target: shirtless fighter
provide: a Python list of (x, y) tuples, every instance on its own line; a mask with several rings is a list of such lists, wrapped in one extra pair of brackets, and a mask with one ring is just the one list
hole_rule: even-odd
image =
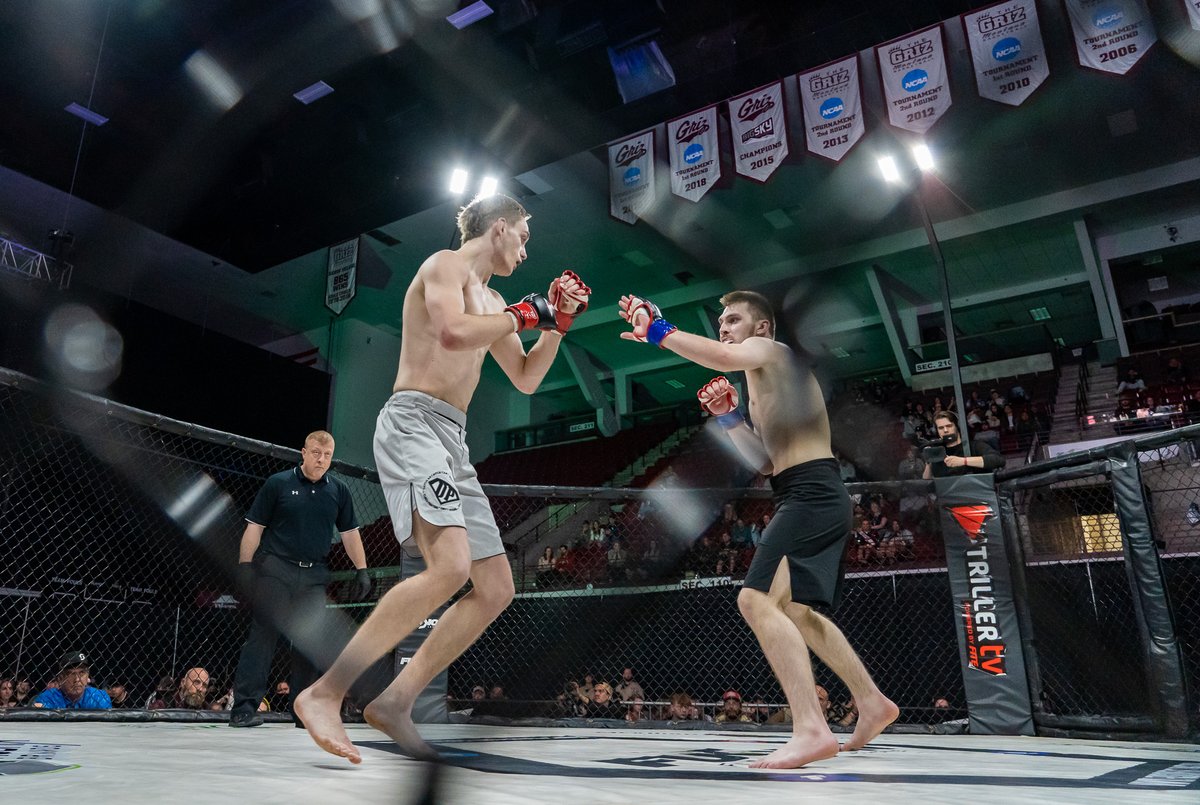
[[(474, 200), (458, 214), (461, 248), (436, 252), (422, 264), (404, 298), (401, 353), (393, 393), (378, 417), (374, 440), (374, 456), (395, 531), (401, 541), (415, 540), (428, 569), (394, 587), (384, 596), (327, 673), (297, 698), (294, 707), (314, 741), (324, 750), (359, 764), (362, 756), (349, 739), (338, 715), (344, 695), (359, 675), (471, 580), (473, 588), (445, 612), (398, 678), (363, 711), (366, 721), (392, 738), (409, 755), (426, 759), (436, 754), (419, 736), (410, 715), (418, 693), (476, 640), (510, 602), (515, 591), (510, 569), (492, 512), (468, 458), (465, 436), (466, 412), (480, 378), (482, 362), (489, 351), (516, 388), (528, 394), (535, 392), (555, 357), (562, 336), (587, 305), (590, 289), (570, 270), (552, 281), (546, 297), (535, 293), (510, 306), (488, 285), (493, 276), (508, 277), (525, 258), (529, 215), (515, 199), (498, 195)], [(543, 331), (527, 354), (517, 333), (530, 327)]]
[(750, 766), (765, 768), (794, 768), (837, 755), (839, 746), (818, 704), (808, 648), (847, 684), (860, 710), (856, 729), (841, 750), (860, 750), (898, 716), (898, 707), (882, 694), (842, 633), (832, 622), (812, 609), (814, 604), (836, 605), (840, 597), (846, 541), (851, 528), (851, 506), (831, 450), (830, 428), (821, 390), (812, 372), (788, 347), (774, 340), (774, 317), (768, 299), (754, 291), (734, 291), (720, 298), (724, 309), (719, 319), (719, 342), (677, 330), (649, 300), (627, 295), (620, 300), (620, 314), (634, 328), (621, 338), (651, 343), (718, 372), (746, 371), (752, 429), (741, 413), (736, 389), (722, 376), (710, 381), (697, 393), (702, 406), (718, 420), (744, 458), (772, 481), (776, 513), (761, 537), (738, 598), (739, 609), (756, 636), (781, 685), (793, 715), (793, 736), (786, 744)]

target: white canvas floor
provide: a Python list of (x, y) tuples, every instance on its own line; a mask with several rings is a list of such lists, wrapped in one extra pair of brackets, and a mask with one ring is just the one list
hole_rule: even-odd
[[(703, 803), (839, 802), (936, 803), (1200, 803), (1200, 745), (1139, 743), (969, 736), (885, 735), (865, 751), (844, 755), (792, 772), (751, 770), (746, 764), (785, 740), (785, 736), (722, 732), (503, 728), (462, 725), (428, 725), (421, 732), (445, 754), (446, 762), (436, 780), (433, 803), (494, 803)], [(420, 801), (429, 780), (427, 766), (397, 755), (383, 735), (363, 725), (348, 728), (365, 761), (356, 767), (319, 751), (302, 731), (283, 724), (236, 730), (221, 724), (10, 722), (0, 724), (0, 803), (122, 803), (407, 803)]]

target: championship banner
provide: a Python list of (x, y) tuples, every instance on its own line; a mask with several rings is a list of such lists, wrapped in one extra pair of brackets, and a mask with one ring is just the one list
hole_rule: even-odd
[(951, 99), (940, 24), (875, 47), (890, 123), (895, 127), (918, 133), (925, 133), (939, 120), (952, 103)]
[(1187, 9), (1191, 27), (1196, 30), (1200, 30), (1200, 0), (1183, 0)]
[(718, 133), (716, 104), (667, 123), (667, 137), (669, 145), (672, 193), (695, 203), (716, 183), (721, 174), (718, 146)]
[(857, 54), (799, 74), (797, 78), (806, 130), (807, 149), (812, 153), (838, 162), (865, 135), (865, 122), (862, 115), (860, 83)]
[(1049, 73), (1035, 0), (1014, 0), (1000, 3), (961, 16), (969, 45), (979, 94), (984, 98), (1015, 106), (1020, 105), (1045, 81)]
[(334, 246), (330, 247), (328, 261), (325, 306), (332, 310), (336, 315), (340, 315), (348, 304), (356, 296), (356, 280), (358, 245), (358, 237)]
[(1003, 532), (1000, 525), (999, 506), (991, 473), (934, 478), (947, 562), (969, 717), (970, 734), (1034, 735), (1032, 712)]
[(1144, 0), (1064, 0), (1074, 35), (1078, 61), (1083, 66), (1102, 71), (1124, 75), (1135, 65), (1157, 40), (1157, 35)]
[(633, 225), (648, 208), (654, 199), (654, 130), (650, 130), (608, 146), (610, 182), (610, 213), (614, 218)]
[(785, 120), (782, 82), (779, 81), (728, 100), (736, 170), (738, 174), (759, 182), (765, 182), (789, 153)]

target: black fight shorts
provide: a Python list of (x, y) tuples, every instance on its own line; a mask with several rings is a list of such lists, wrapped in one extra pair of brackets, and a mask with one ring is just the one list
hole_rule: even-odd
[(786, 469), (771, 478), (776, 512), (763, 532), (744, 581), (744, 586), (768, 593), (782, 558), (787, 558), (791, 580), (791, 600), (796, 603), (836, 607), (841, 595), (847, 539), (851, 529), (852, 508), (835, 459), (812, 460)]

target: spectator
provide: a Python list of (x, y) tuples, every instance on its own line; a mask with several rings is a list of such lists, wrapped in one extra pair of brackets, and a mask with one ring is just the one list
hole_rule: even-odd
[(729, 529), (729, 531), (733, 544), (738, 547), (754, 544), (751, 534), (752, 526), (748, 523), (743, 515), (739, 515)]
[(584, 677), (584, 684), (578, 686), (580, 696), (585, 700), (590, 702), (594, 697), (594, 678), (592, 674), (588, 673)]
[(625, 720), (630, 723), (635, 723), (646, 719), (646, 717), (643, 711), (643, 698), (640, 696), (636, 696), (628, 701)]
[(672, 721), (700, 720), (700, 714), (689, 694), (682, 692), (672, 694), (666, 715), (666, 720)]
[(751, 719), (742, 710), (742, 699), (740, 693), (734, 690), (729, 690), (723, 696), (723, 707), (714, 720), (718, 723), (750, 723)]
[(697, 541), (692, 550), (687, 565), (687, 569), (699, 574), (711, 574), (715, 567), (717, 556), (716, 548), (707, 534), (703, 534)]
[(606, 542), (606, 535), (600, 524), (599, 520), (593, 520), (591, 522), (588, 534), (588, 543), (595, 545), (597, 544), (602, 545)]
[(999, 410), (1002, 410), (1007, 401), (999, 392), (996, 388), (990, 391), (990, 404)]
[(1015, 412), (1012, 404), (1006, 404), (1003, 408), (1003, 417), (1001, 423), (1001, 427), (1004, 432), (1012, 434), (1016, 432), (1017, 428), (1017, 421)]
[(736, 569), (737, 546), (734, 545), (732, 537), (729, 531), (722, 531), (717, 548), (715, 570), (716, 575), (732, 575)]
[(1001, 407), (991, 403), (988, 409), (986, 416), (986, 423), (989, 429), (995, 431), (1000, 431), (1002, 424), (1002, 411)]
[(622, 673), (622, 679), (615, 689), (616, 694), (621, 701), (629, 701), (635, 698), (645, 700), (645, 693), (640, 683), (635, 680), (632, 668), (626, 667)]
[(1121, 394), (1127, 391), (1131, 391), (1135, 393), (1139, 393), (1145, 389), (1146, 385), (1140, 374), (1136, 368), (1130, 367), (1127, 371), (1124, 379), (1121, 380), (1116, 389), (1117, 393)]
[(860, 564), (865, 564), (874, 558), (876, 545), (872, 533), (869, 519), (860, 519), (860, 527), (852, 533), (851, 556), (854, 561)]
[(164, 676), (160, 678), (154, 692), (148, 698), (145, 704), (145, 709), (166, 709), (174, 699), (175, 685), (174, 679), (170, 676)]
[(472, 702), (484, 701), (487, 697), (485, 688), (481, 685), (477, 685), (472, 688), (471, 695)]
[(622, 707), (614, 701), (613, 690), (607, 682), (601, 681), (595, 685), (592, 700), (584, 706), (584, 717), (591, 718), (622, 719), (625, 714)]
[(643, 564), (650, 567), (656, 567), (662, 558), (661, 551), (657, 537), (652, 536), (649, 540), (642, 557)]
[(610, 583), (619, 583), (625, 580), (626, 576), (626, 571), (627, 553), (619, 540), (614, 540), (607, 553), (608, 576)]
[(853, 727), (857, 721), (858, 713), (856, 705), (852, 694), (845, 704), (835, 704), (831, 706), (829, 719), (830, 723), (835, 723), (844, 727)]
[[(156, 701), (149, 709), (164, 709), (169, 708), (199, 710), (208, 709), (210, 678), (208, 672), (202, 667), (195, 667), (188, 670), (180, 679), (179, 684), (169, 704), (160, 704)], [(261, 704), (258, 709), (262, 709)]]
[[(897, 472), (897, 476), (899, 480), (912, 480), (920, 478), (925, 464), (920, 460), (920, 452), (919, 448), (915, 446), (911, 446), (906, 457), (899, 464)], [(971, 415), (975, 415), (974, 410)]]
[(872, 500), (869, 505), (870, 511), (868, 516), (872, 536), (876, 545), (881, 545), (891, 536), (893, 529), (891, 520), (883, 510), (882, 503), (878, 500)]
[(979, 391), (976, 389), (971, 391), (969, 397), (965, 400), (964, 404), (967, 410), (970, 411), (985, 408), (985, 403), (980, 397)]
[(1164, 373), (1164, 383), (1171, 385), (1175, 385), (1182, 386), (1187, 384), (1188, 378), (1186, 367), (1178, 356), (1174, 356), (1169, 359)]
[(15, 685), (13, 681), (8, 679), (0, 679), (0, 709), (8, 709), (15, 706)]
[(110, 699), (112, 709), (129, 709), (137, 707), (129, 695), (126, 686), (120, 683), (115, 683), (110, 685), (106, 686), (105, 691), (108, 695)]
[(272, 693), (268, 696), (267, 700), (271, 711), (287, 713), (291, 711), (290, 683), (286, 680), (280, 680), (275, 686)]
[(506, 699), (503, 687), (498, 684), (492, 687), (488, 698), (494, 700), (502, 700)]
[(573, 559), (567, 546), (564, 544), (559, 546), (558, 553), (554, 560), (554, 570), (559, 580), (569, 579), (573, 574)]
[(1134, 398), (1127, 395), (1120, 397), (1117, 408), (1114, 413), (1114, 418), (1119, 419), (1132, 419), (1137, 417), (1137, 410), (1134, 405)]
[(1038, 425), (1028, 408), (1023, 409), (1018, 417), (1016, 425), (1016, 433), (1020, 440), (1023, 446), (1028, 446), (1039, 429)]
[(536, 585), (540, 588), (546, 588), (552, 585), (555, 573), (554, 568), (554, 561), (553, 550), (551, 546), (547, 545), (537, 563)]
[(769, 716), (769, 708), (760, 696), (752, 702), (745, 705), (745, 711), (753, 723), (761, 724), (766, 723)]
[(843, 483), (850, 483), (857, 480), (857, 470), (853, 463), (848, 460), (838, 452), (834, 450), (834, 455), (839, 467), (839, 474)]
[(892, 538), (890, 554), (895, 558), (903, 560), (912, 560), (915, 556), (914, 552), (915, 536), (909, 524), (898, 520), (898, 527)]
[(89, 685), (90, 678), (89, 669), (90, 663), (86, 654), (77, 651), (66, 654), (58, 664), (59, 671), (55, 678), (53, 687), (49, 686), (33, 700), (32, 706), (36, 708), (103, 710), (111, 709), (111, 701), (107, 693)]
[(32, 685), (28, 679), (18, 678), (15, 683), (14, 690), (14, 702), (13, 707), (26, 707), (30, 705), (30, 701), (32, 690)]

